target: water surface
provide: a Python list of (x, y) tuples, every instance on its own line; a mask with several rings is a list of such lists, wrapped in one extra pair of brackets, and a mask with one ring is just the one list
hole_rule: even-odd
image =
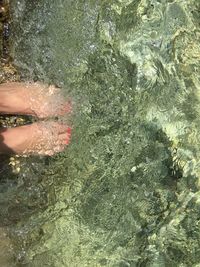
[[(11, 4), (12, 10), (12, 56), (23, 80), (38, 80), (59, 85), (63, 88), (63, 92), (73, 98), (75, 103), (75, 113), (73, 119), (73, 136), (71, 144), (65, 152), (52, 158), (28, 158), (22, 160), (23, 170), (14, 179), (12, 188), (6, 191), (4, 203), (11, 203), (4, 219), (6, 224), (10, 224), (11, 240), (16, 248), (16, 261), (19, 266), (83, 267), (106, 266), (119, 267), (132, 266), (196, 266), (200, 263), (199, 242), (199, 201), (200, 197), (199, 186), (199, 112), (200, 108), (199, 95), (200, 83), (199, 68), (200, 64), (199, 17), (200, 5), (195, 0), (159, 1), (149, 0), (91, 1), (50, 0), (36, 1), (13, 0)], [(17, 203), (13, 201), (14, 197), (18, 199)]]

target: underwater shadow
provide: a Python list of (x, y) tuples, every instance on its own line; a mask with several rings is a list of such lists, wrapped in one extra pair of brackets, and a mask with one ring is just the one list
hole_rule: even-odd
[[(1, 128), (0, 131), (0, 151), (6, 151), (6, 154), (11, 155), (16, 153), (9, 147), (5, 144), (4, 143), (4, 139), (2, 135), (2, 133), (6, 131), (6, 128)], [(0, 155), (1, 157), (1, 153)]]
[[(15, 154), (13, 150), (4, 143), (4, 138), (1, 134), (6, 131), (6, 128), (1, 128), (0, 133), (0, 147), (1, 151), (6, 151), (6, 154), (0, 154), (0, 216), (1, 218), (0, 223), (0, 227), (8, 226), (9, 225), (13, 223), (12, 215), (9, 211), (9, 208), (14, 196), (15, 188), (17, 188), (17, 182), (18, 184), (17, 178), (17, 174), (13, 173), (12, 167), (10, 164), (10, 157)], [(17, 211), (14, 212), (17, 213)]]

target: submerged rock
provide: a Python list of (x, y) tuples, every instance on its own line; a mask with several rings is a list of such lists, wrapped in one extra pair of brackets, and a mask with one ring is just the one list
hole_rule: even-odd
[[(58, 1), (39, 1), (35, 4), (25, 1), (12, 1), (13, 31), (13, 57), (25, 80), (38, 79), (61, 85), (65, 93), (71, 95), (75, 100), (77, 107), (74, 117), (74, 134), (72, 144), (66, 152), (48, 160), (27, 159), (24, 168), (24, 173), (19, 178), (23, 185), (18, 188), (21, 201), (19, 205), (23, 220), (19, 215), (13, 225), (13, 239), (17, 245), (22, 244), (18, 253), (20, 262), (29, 266), (53, 266), (58, 267), (65, 266), (196, 266), (200, 263), (199, 244), (200, 237), (199, 222), (200, 176), (199, 165), (199, 112), (200, 104), (199, 97), (200, 63), (199, 26), (200, 20), (198, 14), (200, 7), (198, 1), (139, 0), (97, 1)], [(29, 194), (23, 194), (25, 188), (29, 188)]]

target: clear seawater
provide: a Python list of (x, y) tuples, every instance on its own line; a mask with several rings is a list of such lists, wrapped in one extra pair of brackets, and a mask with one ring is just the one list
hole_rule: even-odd
[(9, 235), (3, 243), (14, 248), (3, 261), (13, 261), (4, 266), (51, 267), (98, 267), (102, 266), (117, 267), (173, 267), (200, 266), (200, 214), (199, 210), (200, 200), (200, 74), (200, 3), (194, 0), (100, 0), (36, 0), (11, 0), (11, 52), (13, 63), (19, 71), (22, 81), (39, 81), (60, 86), (66, 96), (70, 96), (74, 101), (73, 130), (71, 144), (63, 153), (50, 158), (32, 157), (20, 159), (22, 171), (15, 175), (8, 176), (6, 182), (0, 184), (1, 196), (0, 208), (3, 227), (8, 230)]

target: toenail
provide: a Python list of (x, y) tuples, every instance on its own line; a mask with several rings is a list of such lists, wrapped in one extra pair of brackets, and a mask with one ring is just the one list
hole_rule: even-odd
[(67, 134), (70, 135), (71, 135), (71, 127), (68, 127), (67, 130)]

